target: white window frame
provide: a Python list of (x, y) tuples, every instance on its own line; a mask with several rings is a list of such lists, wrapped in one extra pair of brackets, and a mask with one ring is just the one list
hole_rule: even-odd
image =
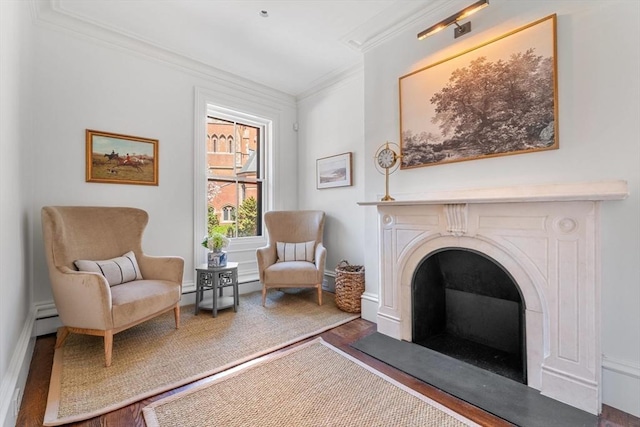
[[(264, 111), (256, 102), (225, 101), (225, 97), (196, 87), (195, 94), (194, 147), (194, 268), (201, 264), (206, 258), (206, 249), (201, 246), (202, 237), (207, 234), (207, 175), (208, 171), (207, 158), (207, 118), (210, 116), (242, 123), (260, 128), (261, 136), (261, 157), (263, 176), (262, 213), (272, 210), (273, 202), (274, 152), (274, 131), (277, 127), (278, 117), (278, 111)], [(246, 252), (246, 255), (255, 258), (255, 249), (267, 244), (266, 229), (262, 223), (262, 236), (233, 238), (229, 251)]]

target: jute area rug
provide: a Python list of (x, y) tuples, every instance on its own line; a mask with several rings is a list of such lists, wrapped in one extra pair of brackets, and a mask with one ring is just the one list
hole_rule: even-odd
[(143, 415), (148, 427), (251, 426), (269, 427), (346, 426), (352, 427), (369, 426), (397, 427), (412, 426), (456, 427), (476, 424), (365, 365), (322, 340), (318, 339), (243, 366), (231, 373), (222, 373), (211, 382), (157, 401), (144, 408)]
[(359, 317), (353, 314), (340, 311), (335, 305), (333, 294), (324, 293), (322, 307), (316, 304), (316, 290), (289, 290), (285, 293), (274, 291), (269, 292), (266, 307), (262, 308), (260, 292), (242, 295), (237, 314), (231, 309), (219, 311), (216, 319), (206, 310), (197, 316), (193, 315), (193, 305), (182, 309), (180, 329), (176, 330), (172, 311), (114, 336), (112, 367), (104, 368), (103, 338), (83, 335), (71, 334), (62, 348), (55, 351), (44, 425), (58, 425), (92, 418), (227, 369)]

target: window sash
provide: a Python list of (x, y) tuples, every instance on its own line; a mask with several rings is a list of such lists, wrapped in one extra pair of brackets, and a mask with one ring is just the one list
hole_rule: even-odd
[[(273, 142), (282, 136), (282, 102), (271, 97), (266, 97), (252, 92), (250, 97), (245, 97), (245, 92), (240, 93), (229, 88), (230, 93), (195, 87), (194, 151), (194, 200), (193, 265), (196, 269), (206, 258), (206, 249), (201, 246), (202, 236), (207, 233), (208, 219), (208, 168), (205, 153), (208, 149), (207, 128), (208, 116), (237, 121), (261, 128), (261, 158), (259, 162), (260, 174), (263, 179), (262, 186), (262, 201), (258, 207), (261, 213), (260, 224), (262, 220), (262, 213), (272, 209), (276, 206), (274, 188), (279, 176), (275, 167), (279, 162), (279, 146)], [(239, 273), (253, 280), (256, 273), (255, 249), (267, 243), (266, 231), (262, 224), (262, 235), (234, 239), (232, 244), (233, 258), (240, 263)], [(289, 139), (285, 137), (288, 144)]]
[[(225, 183), (228, 185), (235, 185), (236, 203), (232, 206), (235, 213), (235, 220), (227, 214), (226, 209), (229, 205), (220, 208), (220, 222), (226, 224), (235, 222), (234, 228), (233, 239), (238, 239), (263, 236), (263, 227), (262, 220), (264, 191), (263, 190), (263, 180), (254, 178), (223, 176), (208, 176), (207, 183)], [(238, 222), (238, 214), (241, 204), (239, 199), (241, 191), (240, 187), (243, 183), (256, 187), (256, 207), (255, 230), (255, 234), (250, 236), (239, 236), (240, 232), (240, 228)], [(206, 205), (209, 206), (209, 201)]]

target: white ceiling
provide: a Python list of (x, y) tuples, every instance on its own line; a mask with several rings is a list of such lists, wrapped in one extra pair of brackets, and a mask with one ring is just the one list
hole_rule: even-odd
[[(425, 9), (445, 0), (150, 0), (51, 0), (51, 8), (59, 13), (83, 22), (177, 54), (292, 95), (298, 95), (356, 67), (362, 60), (363, 50), (398, 27), (422, 14)], [(264, 9), (269, 15), (266, 19), (259, 14)]]

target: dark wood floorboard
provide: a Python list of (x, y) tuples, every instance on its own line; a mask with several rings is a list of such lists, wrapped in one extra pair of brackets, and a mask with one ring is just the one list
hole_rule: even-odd
[[(376, 331), (376, 324), (361, 319), (357, 319), (346, 324), (325, 332), (320, 335), (324, 340), (397, 381), (484, 426), (499, 427), (512, 425), (503, 420), (435, 388), (350, 347), (351, 343)], [(55, 336), (49, 335), (37, 339), (18, 419), (17, 426), (22, 427), (42, 426), (54, 353)], [(142, 408), (152, 402), (209, 381), (211, 381), (206, 378), (179, 388), (163, 393), (101, 416), (81, 422), (69, 424), (66, 426), (91, 427), (144, 427), (145, 423), (142, 414)], [(600, 427), (640, 427), (640, 419), (605, 405), (599, 423)]]

